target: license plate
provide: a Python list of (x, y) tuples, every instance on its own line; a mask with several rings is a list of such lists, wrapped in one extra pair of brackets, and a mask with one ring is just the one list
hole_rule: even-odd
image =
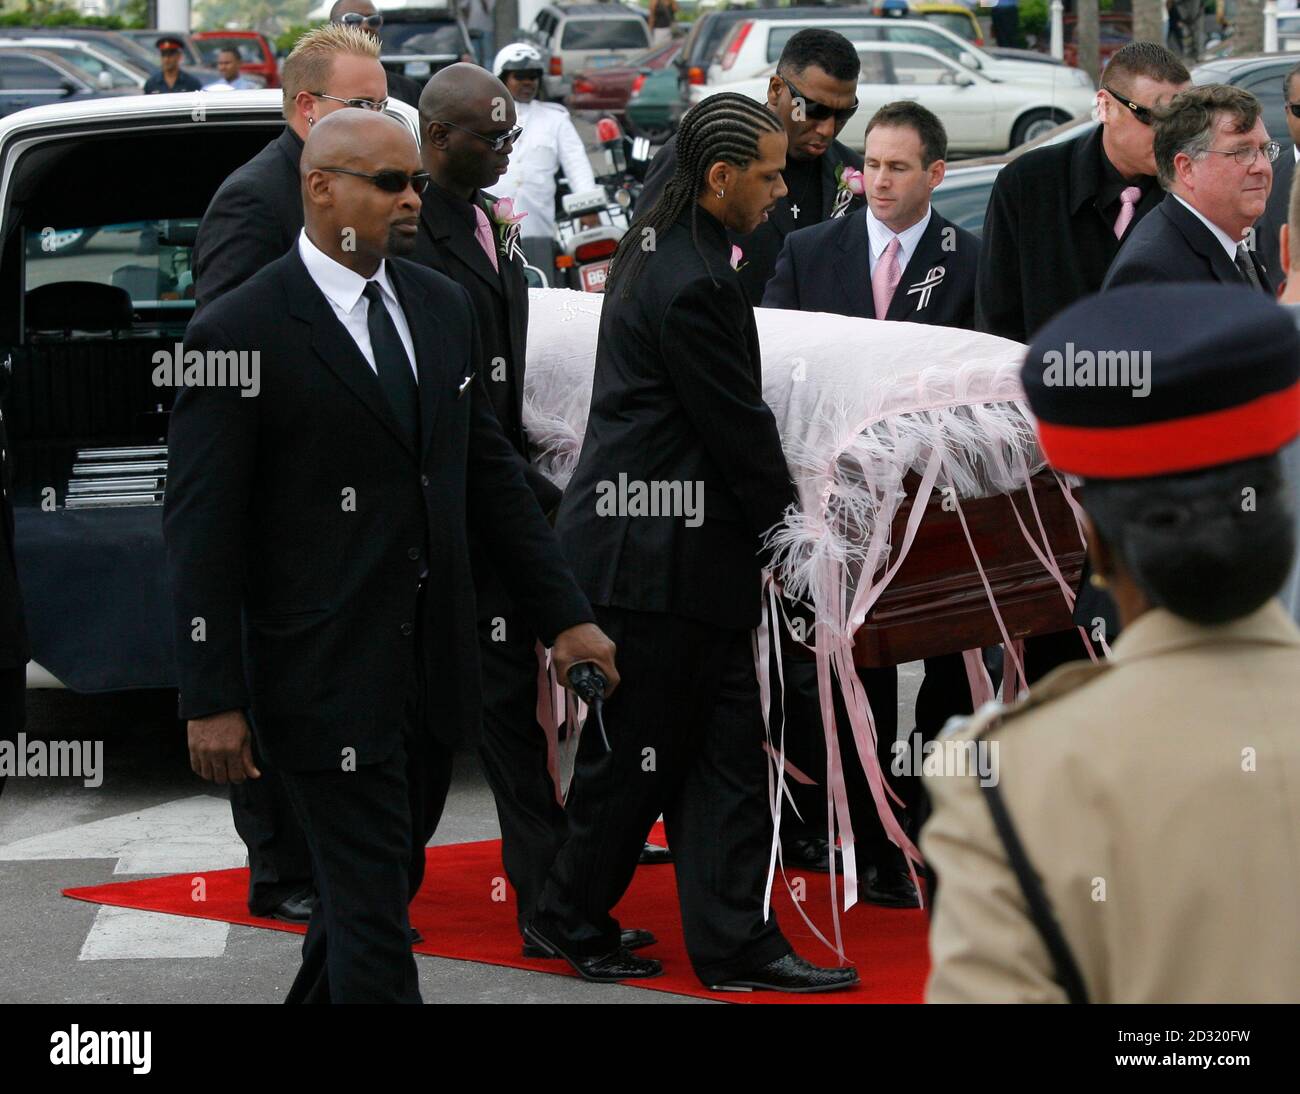
[(580, 268), (580, 276), (583, 292), (604, 292), (610, 260), (606, 259), (598, 262), (589, 264)]
[(624, 59), (620, 56), (596, 56), (588, 59), (588, 66), (597, 68), (614, 66), (623, 63)]

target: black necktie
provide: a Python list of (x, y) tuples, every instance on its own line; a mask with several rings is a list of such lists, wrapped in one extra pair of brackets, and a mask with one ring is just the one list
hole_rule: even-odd
[(379, 380), (399, 425), (408, 439), (413, 450), (419, 453), (419, 392), (407, 353), (394, 323), (384, 303), (378, 283), (372, 280), (367, 282), (363, 294), (368, 302), (367, 325)]
[(1236, 250), (1236, 264), (1241, 271), (1248, 284), (1257, 290), (1262, 288), (1259, 278), (1252, 259), (1244, 243), (1239, 243)]

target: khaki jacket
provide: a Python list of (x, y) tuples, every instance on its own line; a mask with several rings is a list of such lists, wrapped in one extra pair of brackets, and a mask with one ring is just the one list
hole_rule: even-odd
[[(1011, 710), (978, 712), (954, 737), (996, 746), (996, 785), (1092, 1002), (1300, 1001), (1300, 632), (1275, 599), (1250, 616), (1216, 628), (1198, 626), (1157, 608), (1126, 628), (1107, 663), (1063, 665)], [(933, 1002), (1064, 1002), (1067, 997), (975, 775), (931, 774), (924, 781), (935, 805), (920, 846), (940, 878), (929, 936), (933, 963), (926, 996)]]

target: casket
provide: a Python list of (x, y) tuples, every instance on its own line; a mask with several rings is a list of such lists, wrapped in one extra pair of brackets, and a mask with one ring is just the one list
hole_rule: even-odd
[[(763, 359), (764, 395), (774, 413), (802, 504), (773, 535), (777, 577), (787, 592), (811, 605), (821, 625), (851, 639), (857, 664), (879, 667), (1066, 629), (1084, 554), (1075, 510), (1064, 483), (1043, 465), (1017, 377), (1024, 347), (1008, 340), (964, 330), (760, 308), (755, 313)], [(541, 468), (564, 486), (576, 463), (586, 422), (602, 296), (562, 290), (532, 290), (525, 423)], [(907, 531), (918, 503), (924, 509), (909, 541)]]

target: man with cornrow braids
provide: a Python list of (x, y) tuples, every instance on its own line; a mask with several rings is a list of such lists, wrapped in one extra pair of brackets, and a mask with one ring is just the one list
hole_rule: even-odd
[(620, 947), (620, 926), (610, 913), (625, 893), (650, 827), (662, 812), (673, 851), (686, 948), (700, 981), (714, 990), (829, 991), (858, 982), (853, 968), (820, 968), (797, 956), (763, 903), (771, 835), (759, 697), (750, 634), (760, 619), (760, 569), (763, 538), (797, 500), (775, 421), (762, 396), (759, 347), (753, 312), (730, 261), (729, 232), (752, 233), (785, 193), (786, 133), (771, 111), (742, 95), (722, 93), (691, 108), (678, 131), (676, 169), (655, 204), (635, 220), (613, 259), (600, 324), (590, 413), (581, 455), (560, 509), (556, 527), (575, 574), (619, 651), (622, 684), (604, 706), (602, 723), (609, 750), (592, 718), (581, 737), (566, 815), (568, 832), (525, 933), (530, 942), (565, 960), (585, 979), (606, 982), (659, 975), (661, 965)]
[[(806, 28), (793, 34), (783, 49), (767, 90), (767, 105), (789, 138), (783, 179), (788, 191), (778, 200), (769, 218), (750, 233), (730, 232), (730, 240), (744, 252), (738, 276), (751, 304), (760, 304), (787, 235), (797, 230), (854, 212), (864, 204), (862, 196), (844, 188), (849, 180), (843, 175), (849, 168), (861, 172), (863, 157), (836, 139), (857, 108), (856, 90), (862, 63), (852, 42), (843, 35), (827, 28)], [(640, 201), (643, 208), (651, 208), (675, 171), (681, 136), (673, 136), (651, 161)]]

